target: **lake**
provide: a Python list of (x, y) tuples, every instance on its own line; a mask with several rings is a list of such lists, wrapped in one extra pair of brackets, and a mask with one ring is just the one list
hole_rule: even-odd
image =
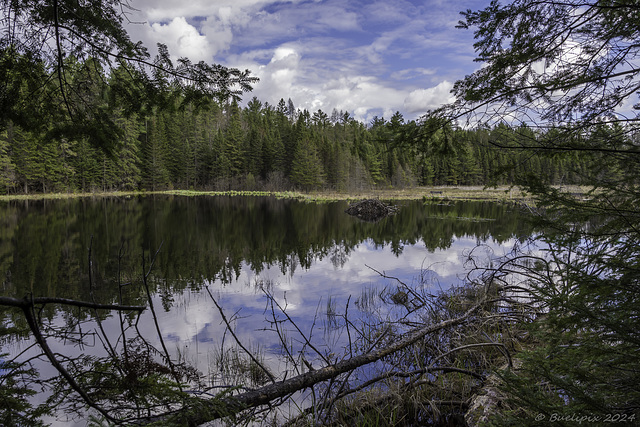
[[(319, 360), (300, 333), (312, 338), (313, 348), (329, 357), (339, 357), (349, 340), (335, 319), (347, 314), (352, 321), (363, 321), (386, 310), (405, 309), (380, 305), (377, 301), (396, 294), (403, 284), (435, 292), (463, 283), (468, 267), (466, 261), (471, 252), (481, 263), (504, 254), (533, 232), (516, 206), (486, 202), (448, 202), (398, 201), (399, 213), (372, 224), (346, 215), (347, 201), (316, 203), (270, 197), (182, 196), (146, 196), (3, 202), (0, 206), (0, 271), (2, 295), (19, 298), (29, 295), (66, 298), (103, 303), (149, 304), (142, 279), (145, 275), (158, 324), (157, 328), (149, 308), (138, 318), (130, 314), (122, 321), (128, 326), (123, 335), (132, 336), (134, 328), (159, 349), (158, 328), (161, 332), (166, 350), (174, 358), (195, 365), (210, 386), (244, 382), (258, 384), (260, 379), (245, 377), (227, 368), (241, 353), (227, 325), (243, 345), (260, 356), (262, 362), (279, 378), (292, 366), (281, 343), (284, 331), (291, 354), (305, 354), (311, 365)], [(55, 352), (73, 357), (79, 354), (102, 356), (106, 347), (100, 339), (101, 332), (116, 348), (122, 344), (123, 329), (117, 313), (100, 311), (101, 325), (94, 320), (93, 312), (48, 303), (39, 315), (50, 328), (49, 344)], [(27, 358), (37, 353), (27, 333), (2, 336), (0, 352)], [(3, 325), (25, 325), (19, 311), (1, 311)], [(63, 417), (54, 422), (58, 425), (86, 425), (80, 420)], [(280, 331), (276, 327), (286, 316), (298, 327)], [(44, 375), (54, 375), (53, 368), (40, 360), (38, 367)]]

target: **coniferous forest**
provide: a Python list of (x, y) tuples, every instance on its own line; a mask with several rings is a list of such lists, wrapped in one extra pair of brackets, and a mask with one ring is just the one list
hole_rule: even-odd
[[(374, 226), (331, 214), (344, 206), (302, 206), (296, 215), (282, 212), (300, 202), (226, 197), (189, 198), (187, 210), (150, 196), (134, 207), (121, 197), (80, 198), (58, 204), (47, 221), (36, 221), (27, 211), (29, 204), (54, 205), (45, 201), (6, 204), (0, 262), (7, 285), (18, 280), (25, 291), (0, 294), (0, 308), (19, 321), (0, 321), (3, 344), (15, 333), (33, 340), (14, 352), (0, 348), (0, 425), (44, 425), (43, 415), (67, 411), (69, 420), (100, 424), (202, 425), (221, 418), (232, 424), (277, 424), (281, 413), (289, 425), (483, 425), (506, 426), (638, 424), (640, 402), (640, 209), (640, 3), (636, 0), (493, 1), (482, 10), (462, 12), (457, 28), (474, 31), (475, 60), (483, 65), (453, 85), (452, 102), (411, 121), (398, 114), (361, 123), (345, 111), (307, 111), (296, 107), (286, 94), (274, 105), (244, 96), (258, 81), (250, 72), (181, 58), (174, 61), (161, 43), (154, 59), (143, 45), (130, 39), (123, 25), (131, 7), (125, 0), (3, 1), (1, 9), (4, 28), (0, 35), (0, 194), (174, 189), (344, 191), (436, 185), (517, 185), (532, 196), (525, 212), (537, 232), (529, 238), (520, 233), (522, 221), (512, 215), (490, 225), (513, 244), (498, 252), (483, 243), (495, 205), (478, 205), (464, 214), (452, 204), (426, 201)], [(185, 287), (238, 273), (244, 262), (252, 266), (278, 265), (284, 273), (316, 256), (328, 257), (335, 268), (365, 233), (374, 243), (391, 241), (393, 255), (402, 253), (402, 241), (423, 240), (427, 250), (448, 246), (455, 237), (475, 230), (475, 249), (457, 256), (471, 272), (450, 289), (424, 280), (424, 261), (417, 281), (409, 285), (383, 271), (378, 274), (389, 282), (389, 293), (362, 292), (366, 316), (355, 314), (359, 300), (348, 297), (343, 310), (327, 299), (325, 323), (319, 302), (310, 329), (297, 326), (296, 302), (287, 302), (286, 291), (295, 286), (286, 278), (281, 306), (269, 277), (247, 292), (264, 299), (246, 308), (259, 310), (265, 328), (249, 323), (252, 331), (277, 335), (277, 344), (247, 348), (233, 331), (249, 320), (238, 309), (229, 319), (208, 286), (198, 303), (212, 311), (204, 317), (194, 310), (193, 319), (210, 325), (219, 317), (223, 344), (233, 342), (227, 359), (207, 352), (207, 369), (200, 373), (180, 347), (172, 354), (165, 344), (176, 335), (161, 329), (153, 300), (170, 305), (172, 295), (156, 293), (174, 276)], [(110, 231), (116, 223), (124, 227), (123, 236), (143, 249), (140, 273), (127, 274), (125, 239), (113, 232), (93, 246), (93, 230)], [(62, 283), (70, 293), (70, 275), (79, 276), (90, 288), (75, 300), (55, 297), (51, 284)], [(111, 287), (93, 285), (108, 276), (104, 257), (118, 246), (117, 279), (108, 279)], [(259, 358), (262, 349), (278, 348), (277, 369), (269, 369)], [(71, 253), (83, 252), (89, 246), (88, 262), (66, 261)], [(198, 224), (198, 240), (174, 224)], [(67, 343), (78, 354), (61, 354), (53, 343)], [(91, 228), (72, 212), (85, 212), (97, 225)], [(168, 244), (151, 254), (163, 234), (169, 234)], [(338, 334), (349, 343), (342, 345), (319, 330)], [(227, 374), (230, 360), (244, 376)], [(179, 253), (172, 241), (184, 242), (189, 249)], [(54, 309), (78, 315), (53, 318)], [(579, 198), (570, 186), (565, 184), (582, 184)], [(245, 237), (229, 226), (230, 222), (248, 232)], [(13, 265), (23, 263), (24, 273), (14, 272)], [(40, 378), (37, 363), (48, 363)], [(157, 258), (162, 275), (151, 270)], [(212, 335), (197, 335), (195, 340), (209, 341)], [(329, 279), (322, 282), (323, 292), (332, 286)], [(235, 212), (245, 202), (246, 216)], [(360, 276), (346, 270), (347, 281)], [(373, 300), (392, 308), (379, 310)], [(304, 405), (295, 399), (308, 392)], [(278, 206), (271, 216), (265, 206)], [(52, 395), (42, 402), (42, 390)]]
[[(90, 72), (90, 64), (74, 64), (75, 78), (82, 97), (93, 99), (118, 127), (116, 141), (109, 141), (109, 149), (97, 147), (84, 136), (78, 138), (60, 137), (41, 129), (34, 131), (11, 123), (0, 133), (0, 194), (186, 189), (203, 190), (314, 190), (355, 191), (377, 187), (405, 188), (420, 185), (482, 185), (514, 183), (520, 174), (533, 174), (546, 177), (553, 184), (577, 184), (589, 171), (586, 161), (575, 154), (567, 155), (540, 156), (506, 148), (522, 143), (523, 138), (534, 140), (541, 135), (521, 128), (513, 129), (504, 124), (471, 130), (451, 126), (422, 141), (422, 125), (414, 120), (408, 121), (398, 112), (388, 119), (376, 117), (368, 123), (357, 121), (347, 112), (334, 110), (330, 113), (297, 109), (291, 99), (272, 105), (253, 97), (243, 109), (236, 101), (214, 101), (203, 107), (174, 98), (171, 105), (149, 110), (147, 114), (129, 113), (118, 104), (118, 96), (103, 88), (83, 85), (84, 75)], [(109, 78), (113, 81), (126, 78), (116, 69)]]

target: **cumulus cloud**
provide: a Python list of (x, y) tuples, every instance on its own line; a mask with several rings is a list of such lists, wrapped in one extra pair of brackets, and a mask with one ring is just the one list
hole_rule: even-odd
[(268, 64), (257, 67), (256, 73), (261, 80), (255, 87), (254, 95), (264, 101), (275, 104), (281, 99), (291, 98), (297, 108), (313, 112), (320, 109), (329, 114), (334, 109), (350, 112), (355, 119), (367, 121), (375, 115), (390, 115), (401, 106), (406, 92), (386, 86), (375, 77), (337, 70), (326, 73), (318, 77), (314, 59), (306, 59), (295, 46), (285, 45), (275, 49), (272, 57)]
[(425, 112), (427, 110), (437, 108), (447, 103), (453, 102), (455, 99), (450, 92), (454, 85), (450, 82), (445, 80), (437, 85), (437, 86), (425, 89), (419, 89), (412, 91), (404, 101), (404, 107), (408, 112), (413, 113)]
[(194, 0), (182, 3), (171, 0), (136, 0), (140, 16), (131, 16), (132, 20), (147, 22), (146, 25), (129, 26), (134, 39), (143, 41), (152, 51), (157, 41), (167, 44), (172, 55), (188, 57), (194, 61), (203, 60), (248, 70), (261, 79), (247, 99), (255, 96), (264, 102), (277, 103), (280, 98), (293, 100), (296, 107), (313, 111), (320, 109), (328, 113), (335, 109), (348, 111), (359, 120), (368, 121), (375, 115), (389, 118), (397, 110), (409, 120), (452, 99), (449, 93), (451, 82), (474, 70), (460, 64), (472, 64), (472, 34), (455, 30), (451, 22), (458, 19), (458, 8), (473, 7), (464, 0), (454, 6), (437, 0), (429, 0), (415, 4), (406, 0), (356, 0), (349, 2), (338, 0), (311, 1), (295, 0), (284, 2), (272, 0), (220, 0), (212, 3), (206, 0)]
[(260, 82), (255, 85), (254, 95), (263, 101), (269, 102), (275, 105), (280, 98), (288, 99), (296, 89), (295, 84), (297, 80), (298, 71), (300, 67), (300, 56), (294, 45), (284, 45), (275, 49), (272, 54), (269, 62), (265, 65), (258, 65), (254, 63), (243, 67), (252, 69), (256, 75), (260, 78)]
[(328, 83), (322, 90), (326, 92), (327, 102), (330, 105), (335, 105), (335, 108), (351, 112), (357, 120), (368, 121), (375, 115), (389, 116), (393, 114), (393, 110), (400, 105), (404, 96), (403, 91), (386, 86), (373, 76), (350, 76), (339, 78)]
[(185, 17), (177, 17), (167, 24), (153, 23), (150, 28), (151, 35), (157, 42), (166, 44), (171, 54), (178, 57), (186, 57), (195, 62), (203, 60), (211, 62), (213, 54), (212, 48), (207, 38), (199, 33), (197, 29), (186, 21)]

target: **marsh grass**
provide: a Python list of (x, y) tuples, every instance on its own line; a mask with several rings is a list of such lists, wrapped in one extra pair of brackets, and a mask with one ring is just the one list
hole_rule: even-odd
[[(324, 191), (313, 192), (279, 191), (208, 191), (185, 190), (147, 191), (76, 193), (42, 193), (7, 195), (0, 195), (0, 201), (23, 200), (117, 197), (128, 198), (132, 197), (156, 195), (169, 195), (190, 197), (201, 196), (269, 196), (284, 199), (297, 199), (305, 201), (318, 203), (342, 200), (353, 201), (367, 199), (396, 200), (419, 200), (439, 202), (445, 202), (455, 200), (530, 202), (532, 198), (519, 188), (502, 186), (494, 188), (477, 186), (439, 186), (437, 187), (415, 187), (407, 189), (399, 189), (389, 188), (361, 191), (346, 192)], [(564, 187), (564, 189), (578, 195), (586, 193), (587, 189), (579, 186)]]
[(234, 347), (221, 349), (212, 350), (209, 358), (210, 362), (209, 379), (212, 385), (223, 384), (234, 384), (238, 386), (251, 388), (265, 385), (269, 380), (268, 374), (264, 372), (265, 360), (265, 350), (258, 346), (251, 349), (252, 354), (255, 356), (262, 366), (261, 366), (249, 357), (242, 349)]
[[(372, 426), (465, 425), (464, 416), (474, 396), (484, 387), (486, 380), (495, 370), (511, 363), (511, 354), (519, 350), (523, 327), (517, 320), (501, 316), (503, 309), (500, 290), (490, 282), (477, 281), (443, 290), (433, 283), (429, 274), (423, 271), (410, 285), (392, 277), (385, 277), (390, 283), (381, 290), (373, 286), (365, 287), (355, 302), (356, 307), (367, 314), (360, 318), (359, 338), (353, 348), (365, 352), (375, 346), (385, 347), (400, 339), (412, 328), (458, 318), (479, 302), (481, 307), (468, 322), (427, 335), (416, 343), (386, 357), (372, 366), (351, 373), (341, 381), (326, 385), (324, 398), (286, 424), (292, 426), (326, 425), (331, 426)], [(337, 311), (328, 302), (327, 311)]]

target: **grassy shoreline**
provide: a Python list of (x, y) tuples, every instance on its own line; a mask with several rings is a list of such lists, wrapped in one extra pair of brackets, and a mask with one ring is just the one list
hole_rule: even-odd
[[(322, 191), (308, 193), (293, 191), (206, 191), (184, 190), (146, 191), (125, 191), (82, 193), (42, 193), (10, 195), (0, 195), (0, 201), (29, 200), (50, 200), (76, 198), (125, 197), (159, 195), (192, 196), (272, 196), (278, 198), (298, 199), (313, 202), (322, 202), (342, 200), (359, 200), (373, 198), (384, 200), (454, 200), (480, 201), (521, 202), (531, 201), (531, 197), (518, 187), (502, 186), (491, 188), (479, 186), (434, 186), (432, 187), (417, 187), (406, 189), (381, 189), (346, 192)], [(564, 189), (574, 193), (584, 193), (584, 188), (577, 186), (565, 186)]]
[(155, 195), (197, 196), (271, 196), (279, 198), (290, 198), (314, 201), (357, 200), (369, 198), (376, 198), (384, 200), (448, 199), (465, 200), (477, 200), (494, 201), (509, 200), (514, 201), (527, 199), (527, 195), (519, 189), (514, 187), (485, 188), (480, 186), (435, 186), (433, 187), (417, 187), (406, 189), (381, 189), (346, 192), (322, 191), (305, 193), (296, 191), (277, 191), (273, 192), (261, 191), (206, 191), (184, 190), (146, 191), (128, 191), (77, 193), (42, 193), (7, 195), (0, 195), (0, 201), (62, 199), (92, 197), (125, 197)]

